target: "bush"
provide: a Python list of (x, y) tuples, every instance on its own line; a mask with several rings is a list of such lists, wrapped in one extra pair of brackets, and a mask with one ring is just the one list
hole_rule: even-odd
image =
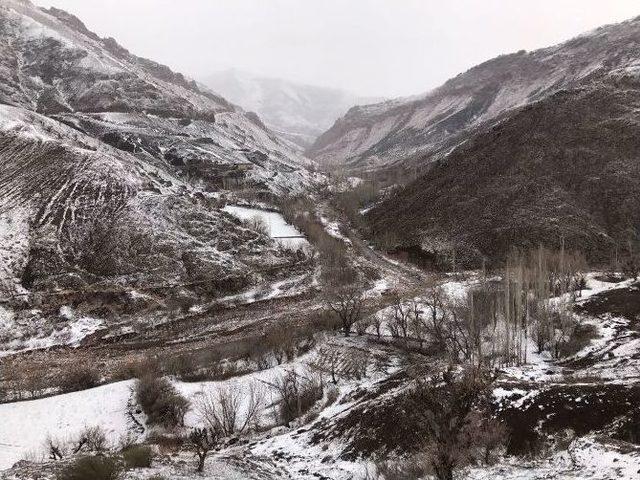
[(154, 454), (152, 450), (149, 446), (135, 445), (123, 451), (123, 457), (126, 468), (130, 469), (135, 468), (147, 468), (151, 467)]
[(97, 386), (100, 381), (100, 374), (96, 369), (90, 366), (74, 366), (65, 374), (64, 374), (60, 382), (60, 387), (62, 391), (66, 393), (88, 389)]
[(161, 370), (159, 363), (157, 360), (149, 358), (130, 358), (117, 366), (114, 374), (114, 378), (120, 380), (127, 380), (133, 378), (139, 378), (152, 373), (159, 374)]
[(80, 433), (76, 442), (79, 449), (84, 447), (91, 452), (98, 453), (104, 452), (108, 447), (107, 435), (104, 429), (99, 426), (94, 426), (92, 427), (85, 427)]
[(284, 425), (289, 426), (293, 420), (302, 416), (319, 400), (323, 397), (323, 393), (324, 389), (321, 380), (307, 375), (303, 376), (299, 375), (294, 369), (285, 373), (274, 382), (271, 386), (279, 393), (281, 400), (279, 404), (277, 413), (278, 419)]
[(270, 235), (270, 227), (260, 215), (256, 215), (245, 221), (243, 223), (246, 227), (259, 233), (263, 235)]
[(165, 370), (167, 374), (185, 380), (190, 376), (194, 374), (197, 370), (196, 362), (192, 356), (184, 355), (168, 358), (164, 363)]
[(383, 478), (386, 480), (417, 480), (425, 477), (431, 471), (422, 459), (418, 458), (416, 456), (409, 459), (401, 460), (387, 460), (376, 463), (376, 472), (378, 476)]
[(136, 387), (136, 398), (143, 411), (147, 416), (149, 424), (156, 425), (160, 425), (168, 428), (183, 425), (184, 421), (184, 416), (189, 408), (189, 404), (188, 400), (181, 396), (169, 381), (163, 378), (148, 375), (138, 380)]
[(157, 432), (151, 431), (147, 437), (147, 442), (151, 444), (155, 445), (159, 448), (161, 452), (175, 452), (181, 449), (184, 445), (185, 441), (184, 437), (180, 436), (164, 434)]
[(120, 469), (115, 460), (109, 457), (99, 456), (87, 456), (78, 459), (64, 468), (57, 476), (57, 480), (117, 480), (120, 476)]

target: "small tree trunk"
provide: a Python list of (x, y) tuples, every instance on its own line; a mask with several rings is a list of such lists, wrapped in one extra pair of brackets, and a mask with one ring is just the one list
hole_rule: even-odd
[(206, 454), (202, 453), (201, 455), (199, 452), (198, 457), (198, 461), (197, 472), (203, 472), (206, 456)]
[(343, 332), (345, 337), (349, 337), (350, 335), (350, 331), (351, 329), (348, 323), (343, 323)]

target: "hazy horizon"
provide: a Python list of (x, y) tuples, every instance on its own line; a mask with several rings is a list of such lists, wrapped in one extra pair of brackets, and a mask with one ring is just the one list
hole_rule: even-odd
[(192, 0), (178, 4), (167, 0), (104, 0), (98, 3), (81, 0), (34, 0), (38, 5), (62, 8), (77, 16), (92, 30), (102, 36), (111, 36), (133, 53), (161, 62), (199, 81), (216, 72), (235, 69), (257, 75), (311, 85), (347, 90), (361, 96), (392, 97), (421, 94), (475, 65), (501, 54), (550, 46), (602, 25), (622, 21), (640, 14), (640, 6), (634, 0), (621, 0), (605, 3), (595, 0), (566, 0), (561, 3), (545, 0), (528, 5), (502, 0), (440, 2), (413, 0), (298, 1), (294, 0)]

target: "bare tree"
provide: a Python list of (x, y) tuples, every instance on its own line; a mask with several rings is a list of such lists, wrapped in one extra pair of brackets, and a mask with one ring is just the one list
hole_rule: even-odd
[(357, 284), (349, 284), (351, 285), (340, 286), (329, 290), (326, 297), (326, 302), (328, 306), (336, 315), (340, 321), (342, 330), (345, 336), (349, 336), (353, 326), (361, 317), (364, 303), (364, 298), (362, 290)]
[(374, 327), (377, 338), (380, 339), (381, 337), (381, 333), (383, 321), (383, 317), (381, 315), (375, 314), (371, 317), (371, 323)]
[[(455, 470), (466, 464), (478, 449), (485, 446), (495, 448), (495, 442), (493, 437), (489, 440), (478, 427), (479, 420), (490, 422), (489, 417), (482, 411), (490, 392), (491, 377), (481, 369), (469, 368), (458, 376), (451, 368), (428, 380), (420, 381), (410, 401), (410, 407), (416, 410), (422, 426), (428, 434), (424, 455), (439, 480), (453, 480)], [(487, 445), (482, 444), (487, 441)]]
[(421, 349), (428, 336), (428, 325), (425, 319), (424, 312), (420, 303), (415, 300), (411, 300), (409, 307), (409, 325), (412, 335), (418, 343)]
[(188, 438), (188, 444), (198, 458), (198, 462), (196, 470), (198, 472), (203, 472), (205, 461), (207, 456), (210, 451), (217, 447), (219, 439), (218, 434), (214, 429), (200, 428), (196, 428), (191, 431)]
[(272, 382), (263, 382), (276, 391), (280, 398), (278, 405), (277, 420), (281, 421), (284, 425), (288, 427), (292, 421), (302, 415), (318, 400), (323, 396), (324, 387), (321, 377), (306, 374), (302, 374), (293, 369), (286, 372)]
[(267, 236), (270, 234), (270, 228), (264, 218), (259, 215), (255, 215), (250, 218), (242, 222), (250, 229)]
[[(196, 404), (196, 409), (205, 423), (222, 437), (227, 437), (244, 433), (252, 427), (257, 425), (257, 418), (260, 410), (264, 404), (264, 392), (255, 383), (251, 383), (246, 391), (236, 387), (221, 388), (214, 391), (206, 391), (201, 394)], [(245, 415), (240, 416), (241, 412)], [(243, 398), (245, 403), (243, 406)]]
[(319, 349), (316, 359), (308, 364), (311, 369), (324, 374), (328, 374), (331, 378), (331, 380), (334, 385), (338, 383), (338, 378), (340, 375), (340, 369), (342, 361), (342, 353), (340, 349), (332, 345), (326, 345)]
[(389, 320), (389, 328), (393, 336), (399, 338), (408, 339), (409, 321), (411, 310), (410, 305), (404, 302), (403, 301), (399, 294), (395, 293), (393, 297), (393, 301), (391, 307), (391, 314)]
[(447, 310), (444, 304), (448, 302), (445, 294), (441, 288), (430, 288), (427, 292), (423, 300), (428, 311), (425, 321), (425, 328), (430, 338), (440, 350), (446, 349), (446, 328), (448, 320)]

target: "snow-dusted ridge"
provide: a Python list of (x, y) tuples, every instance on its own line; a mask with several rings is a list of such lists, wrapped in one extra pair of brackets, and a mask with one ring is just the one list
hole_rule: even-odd
[(306, 152), (321, 163), (342, 164), (355, 171), (387, 167), (404, 162), (406, 167), (423, 166), (425, 162), (444, 156), (454, 147), (462, 142), (478, 128), (492, 124), (513, 110), (545, 98), (561, 90), (574, 88), (608, 77), (637, 76), (638, 55), (635, 46), (640, 39), (640, 18), (636, 18), (617, 24), (604, 26), (557, 45), (529, 52), (523, 51), (497, 57), (474, 67), (445, 82), (442, 86), (424, 94), (392, 100), (372, 105), (354, 107), (318, 139)]
[[(0, 218), (15, 218), (8, 241), (20, 244), (1, 258), (2, 284), (11, 295), (22, 295), (30, 288), (47, 289), (81, 283), (117, 277), (118, 288), (132, 280), (123, 278), (139, 267), (136, 282), (146, 278), (154, 283), (195, 281), (205, 275), (235, 275), (250, 271), (259, 253), (263, 265), (284, 265), (288, 263), (274, 244), (220, 212), (222, 191), (251, 188), (269, 195), (299, 194), (323, 181), (322, 176), (306, 169), (314, 163), (300, 155), (286, 140), (281, 140), (258, 119), (182, 75), (152, 61), (135, 56), (110, 39), (102, 39), (87, 29), (78, 18), (58, 9), (43, 10), (26, 1), (0, 0), (0, 156)], [(158, 250), (148, 251), (150, 263), (126, 268), (123, 253), (119, 251), (114, 265), (99, 273), (82, 264), (92, 257), (85, 244), (95, 229), (108, 227), (111, 218), (123, 236), (142, 235)], [(106, 237), (123, 247), (128, 241), (111, 234)], [(48, 259), (48, 264), (39, 264), (39, 255)], [(216, 201), (204, 193), (215, 192)], [(48, 252), (32, 249), (37, 244)]]

